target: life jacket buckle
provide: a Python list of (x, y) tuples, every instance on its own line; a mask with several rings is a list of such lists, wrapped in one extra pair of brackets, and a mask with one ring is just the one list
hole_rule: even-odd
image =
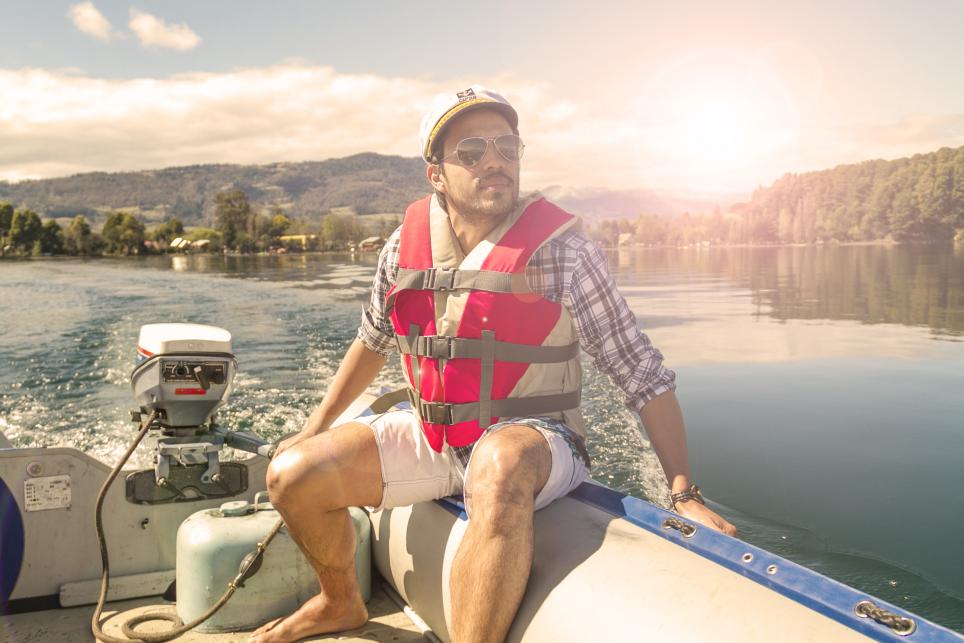
[(434, 424), (450, 425), (454, 424), (452, 403), (426, 402), (418, 397), (415, 403), (418, 414), (422, 421)]
[(452, 359), (454, 338), (446, 336), (423, 336), (418, 338), (418, 354), (435, 359)]
[(456, 269), (442, 268), (433, 268), (427, 271), (426, 288), (430, 290), (434, 290), (444, 292), (454, 288)]

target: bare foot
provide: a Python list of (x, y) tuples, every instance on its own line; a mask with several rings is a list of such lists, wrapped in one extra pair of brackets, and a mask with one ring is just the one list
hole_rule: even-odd
[(262, 626), (252, 634), (249, 643), (289, 643), (311, 636), (359, 628), (368, 621), (368, 611), (358, 595), (351, 602), (341, 605), (331, 604), (327, 598), (320, 594), (309, 600), (293, 613), (286, 617), (276, 619)]

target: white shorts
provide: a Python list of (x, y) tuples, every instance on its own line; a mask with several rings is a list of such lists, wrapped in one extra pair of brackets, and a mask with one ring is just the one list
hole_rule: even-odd
[[(452, 447), (446, 445), (441, 453), (434, 451), (429, 445), (414, 413), (407, 410), (395, 410), (385, 413), (358, 417), (355, 421), (368, 425), (373, 431), (379, 451), (383, 483), (383, 496), (380, 506), (368, 508), (375, 511), (461, 494), (465, 485), (466, 471), (470, 470), (471, 454), (464, 465)], [(510, 424), (525, 424), (539, 431), (547, 441), (551, 456), (551, 468), (547, 482), (535, 499), (535, 510), (543, 508), (559, 497), (565, 496), (588, 477), (589, 469), (585, 458), (572, 442), (582, 439), (559, 422), (539, 418), (529, 419), (515, 419), (491, 426), (482, 437), (472, 445), (472, 450), (490, 434)]]

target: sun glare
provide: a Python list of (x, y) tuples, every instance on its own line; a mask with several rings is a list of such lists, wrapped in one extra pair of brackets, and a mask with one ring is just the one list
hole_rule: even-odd
[(779, 80), (762, 66), (737, 56), (705, 53), (688, 57), (662, 71), (648, 87), (638, 103), (637, 117), (641, 147), (644, 151), (641, 170), (647, 182), (684, 179), (694, 191), (709, 190), (727, 190), (769, 178), (764, 175), (767, 167), (779, 162), (780, 155), (797, 137), (798, 127), (796, 111), (788, 93)]

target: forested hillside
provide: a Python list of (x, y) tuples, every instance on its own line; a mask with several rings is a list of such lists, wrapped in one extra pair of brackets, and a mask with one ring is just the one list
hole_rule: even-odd
[(875, 160), (852, 165), (842, 165), (829, 170), (799, 174), (787, 174), (769, 187), (757, 190), (748, 203), (735, 206), (733, 210), (742, 218), (748, 240), (758, 242), (813, 242), (819, 240), (859, 241), (892, 238), (899, 241), (952, 239), (958, 230), (964, 229), (964, 146), (956, 149), (943, 148), (935, 152), (891, 161)]
[(71, 217), (82, 213), (93, 219), (105, 218), (108, 212), (118, 210), (131, 212), (147, 223), (160, 222), (176, 216), (187, 225), (212, 224), (215, 196), (220, 191), (236, 188), (245, 192), (253, 203), (266, 209), (276, 206), (292, 217), (317, 222), (331, 209), (346, 207), (358, 214), (381, 212), (402, 212), (411, 201), (428, 193), (423, 162), (419, 159), (366, 153), (344, 158), (317, 162), (283, 163), (256, 166), (244, 165), (200, 165), (134, 172), (80, 174), (70, 177), (12, 183), (0, 182), (0, 201), (33, 210), (46, 217)]

